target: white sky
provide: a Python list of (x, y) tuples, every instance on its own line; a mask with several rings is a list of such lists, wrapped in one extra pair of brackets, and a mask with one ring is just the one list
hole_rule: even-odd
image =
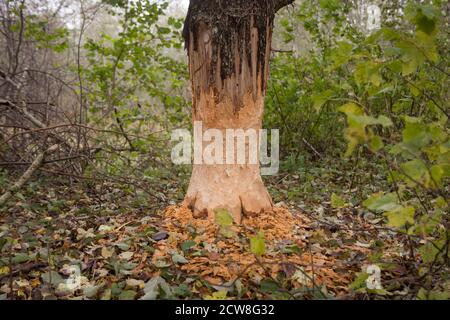
[(189, 3), (189, 0), (174, 0), (180, 2), (183, 6), (187, 8)]
[[(61, 11), (62, 15), (65, 16), (67, 25), (69, 28), (73, 28), (78, 22), (78, 17), (77, 13), (79, 9), (79, 1), (75, 0), (66, 0), (64, 6)], [(183, 17), (187, 12), (189, 4), (189, 0), (167, 0), (169, 3), (169, 7), (167, 11), (170, 14), (176, 12), (177, 17), (181, 14)], [(43, 1), (43, 6), (54, 10), (58, 7), (62, 0), (40, 0)], [(148, 1), (146, 0), (130, 0), (133, 1)], [(159, 0), (149, 0), (153, 2)]]

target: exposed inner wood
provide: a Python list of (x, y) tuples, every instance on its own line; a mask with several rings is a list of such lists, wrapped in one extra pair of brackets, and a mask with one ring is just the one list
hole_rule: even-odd
[[(194, 164), (186, 200), (195, 214), (203, 214), (210, 217), (214, 216), (214, 209), (225, 208), (231, 212), (235, 221), (240, 222), (242, 213), (250, 215), (272, 208), (272, 201), (264, 185), (260, 175), (259, 164), (248, 164), (248, 153), (246, 153), (246, 164)], [(208, 94), (202, 94), (198, 102), (198, 110), (192, 114), (195, 121), (201, 120), (203, 124), (203, 131), (212, 128), (218, 129), (222, 132), (222, 136), (226, 137), (225, 129), (240, 128), (245, 130), (250, 128), (259, 129), (261, 126), (263, 98), (259, 97), (254, 101), (251, 95), (247, 94), (244, 99), (244, 107), (236, 114), (234, 110), (234, 105), (227, 99), (215, 104), (213, 93)], [(236, 159), (237, 142), (234, 147), (234, 158)], [(225, 149), (222, 156), (225, 162), (226, 154)], [(248, 139), (246, 143), (247, 151), (249, 148)], [(203, 143), (204, 147), (211, 142)]]
[[(225, 129), (261, 129), (267, 79), (269, 72), (269, 59), (274, 16), (280, 1), (252, 1), (233, 0), (229, 1), (211, 0), (207, 1), (191, 0), (188, 15), (186, 19), (184, 32), (189, 58), (190, 75), (193, 95), (193, 121), (202, 121), (203, 132), (209, 129), (219, 129), (225, 138)], [(261, 179), (259, 164), (194, 164), (186, 201), (197, 215), (214, 216), (214, 208), (226, 208), (232, 212), (235, 221), (239, 223), (242, 214), (255, 214), (272, 207), (272, 201)], [(292, 1), (282, 1), (287, 4)]]

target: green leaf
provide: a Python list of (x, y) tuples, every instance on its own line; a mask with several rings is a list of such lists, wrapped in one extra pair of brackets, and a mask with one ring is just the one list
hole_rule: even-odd
[(433, 37), (432, 37), (425, 33), (420, 31), (418, 31), (415, 36), (416, 37), (416, 41), (421, 48), (423, 53), (429, 61), (438, 62), (439, 58), (439, 56)]
[(402, 75), (405, 76), (409, 75), (413, 73), (417, 70), (419, 64), (417, 60), (411, 58), (402, 63)]
[(327, 90), (318, 94), (313, 95), (312, 98), (313, 103), (313, 107), (316, 112), (319, 112), (325, 103), (333, 96), (334, 92), (331, 90)]
[(4, 246), (7, 242), (7, 239), (5, 238), (0, 238), (0, 251), (2, 250)]
[(364, 272), (359, 272), (361, 273), (357, 273), (357, 277), (355, 279), (350, 285), (349, 287), (354, 290), (367, 287), (366, 286), (366, 280), (368, 279), (369, 275), (368, 273)]
[(450, 300), (450, 293), (449, 291), (445, 291), (431, 290), (429, 293), (429, 299), (432, 300)]
[(426, 263), (432, 263), (436, 258), (439, 251), (432, 243), (428, 242), (426, 244), (422, 245), (419, 249), (419, 253), (421, 254), (423, 262)]
[(192, 292), (190, 289), (187, 284), (182, 283), (174, 289), (174, 294), (177, 296), (183, 297), (184, 298), (192, 296)]
[(334, 48), (331, 54), (331, 59), (333, 62), (333, 67), (336, 68), (348, 62), (352, 57), (352, 51), (353, 47), (352, 44), (344, 41), (342, 41), (338, 43), (336, 48)]
[(414, 224), (414, 215), (415, 211), (414, 207), (408, 206), (410, 207), (399, 207), (391, 211), (385, 213), (385, 215), (388, 219), (388, 226), (396, 228), (401, 228), (407, 225), (408, 224)]
[(378, 212), (392, 211), (399, 207), (398, 201), (397, 197), (395, 193), (389, 193), (384, 195), (383, 193), (377, 193), (375, 194), (374, 194), (368, 199), (363, 202), (363, 205), (370, 210)]
[(346, 114), (347, 115), (363, 115), (364, 113), (363, 109), (359, 106), (356, 104), (352, 102), (350, 102), (341, 106), (338, 110)]
[(370, 140), (369, 146), (370, 150), (374, 152), (378, 151), (384, 147), (384, 144), (382, 140), (379, 136), (373, 136)]
[(411, 122), (417, 120), (421, 120), (414, 118), (405, 118), (405, 127), (402, 132), (403, 141), (404, 145), (410, 149), (414, 152), (416, 152), (430, 143), (431, 139), (431, 136), (427, 129), (426, 125), (421, 123)]
[(183, 26), (181, 21), (179, 21), (179, 20), (172, 17), (169, 17), (168, 22), (169, 25), (173, 26), (177, 29), (179, 29)]
[(187, 251), (188, 250), (196, 245), (196, 242), (192, 240), (187, 240), (189, 241), (186, 241), (181, 244), (181, 248), (183, 251)]
[(334, 208), (341, 208), (345, 206), (346, 204), (344, 200), (340, 197), (334, 193), (332, 193), (331, 198), (331, 206)]
[(421, 49), (413, 40), (408, 39), (406, 40), (401, 40), (396, 43), (397, 48), (401, 51), (402, 55), (402, 75), (406, 76), (415, 72), (419, 66), (426, 60), (426, 56), (423, 53)]
[(169, 34), (171, 31), (171, 29), (166, 27), (158, 27), (158, 32), (162, 34)]
[(379, 124), (383, 126), (384, 127), (388, 127), (393, 125), (393, 122), (387, 117), (383, 115), (380, 115), (377, 119), (377, 124)]
[(233, 219), (231, 215), (227, 209), (215, 209), (215, 221), (219, 226), (224, 227), (231, 226), (233, 223)]
[(419, 90), (416, 85), (414, 85), (408, 84), (408, 87), (412, 95), (416, 97), (420, 95), (421, 92)]
[(350, 126), (354, 126), (358, 125), (362, 126), (373, 125), (382, 125), (383, 127), (387, 127), (392, 125), (393, 124), (391, 120), (387, 117), (382, 115), (377, 118), (365, 115), (355, 115), (349, 114), (348, 117)]
[(450, 300), (450, 293), (449, 291), (445, 291), (431, 290), (429, 291), (423, 288), (421, 288), (418, 293), (417, 295), (417, 299), (422, 300)]
[(18, 253), (12, 258), (12, 262), (13, 264), (17, 264), (25, 262), (29, 260), (30, 260), (30, 256), (28, 254), (24, 253)]
[(64, 282), (63, 278), (58, 274), (60, 273), (53, 271), (49, 271), (51, 272), (48, 272), (41, 274), (41, 278), (44, 283), (50, 284), (55, 287)]
[(266, 278), (260, 281), (260, 287), (263, 292), (270, 293), (276, 292), (279, 290), (279, 286), (277, 282), (270, 278)]
[(204, 297), (204, 300), (225, 300), (228, 292), (225, 290), (221, 291), (214, 292), (212, 295), (208, 295)]
[(381, 65), (371, 61), (363, 62), (357, 64), (355, 71), (354, 77), (357, 84), (361, 87), (366, 84), (371, 84), (376, 87), (380, 86), (383, 80), (380, 71)]
[(439, 186), (441, 185), (443, 178), (445, 178), (450, 177), (450, 164), (439, 164), (432, 166), (430, 170), (433, 181)]
[(188, 263), (188, 261), (184, 256), (180, 254), (175, 252), (172, 256), (172, 259), (173, 263), (180, 264), (184, 264)]
[(423, 161), (419, 159), (415, 159), (407, 162), (400, 165), (403, 171), (402, 173), (405, 175), (405, 181), (409, 184), (414, 186), (417, 182), (418, 183), (422, 184), (427, 187), (433, 187), (431, 184), (431, 180), (429, 172), (426, 165)]
[(133, 290), (125, 290), (121, 292), (118, 298), (120, 299), (118, 300), (134, 300), (137, 294), (138, 293)]
[(438, 9), (431, 5), (425, 4), (419, 4), (411, 2), (405, 7), (405, 15), (412, 23), (416, 25), (417, 29), (422, 31), (428, 34), (432, 34), (436, 28), (436, 24), (439, 13)]
[(258, 256), (261, 256), (265, 254), (265, 249), (266, 251), (265, 244), (264, 234), (261, 230), (256, 236), (250, 237), (250, 249), (252, 253)]
[(282, 252), (286, 254), (299, 254), (301, 253), (301, 249), (296, 245), (290, 245), (292, 246), (287, 246), (282, 249)]
[(126, 243), (122, 242), (120, 243), (116, 243), (115, 245), (120, 249), (123, 251), (128, 251), (126, 250), (130, 249), (130, 245)]

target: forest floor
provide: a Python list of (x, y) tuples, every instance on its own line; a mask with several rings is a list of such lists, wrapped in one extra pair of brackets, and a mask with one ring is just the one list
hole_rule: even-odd
[[(34, 184), (18, 195), (16, 204), (0, 217), (0, 248), (2, 252), (0, 268), (0, 298), (29, 299), (123, 299), (188, 298), (215, 299), (232, 298), (255, 299), (332, 299), (367, 298), (373, 294), (362, 288), (367, 277), (362, 276), (367, 266), (373, 263), (382, 266), (382, 284), (388, 291), (380, 289), (375, 292), (381, 298), (385, 295), (407, 296), (410, 285), (407, 281), (411, 266), (402, 262), (408, 251), (401, 236), (384, 227), (384, 218), (364, 210), (360, 205), (366, 194), (374, 192), (383, 182), (376, 165), (328, 162), (318, 167), (308, 166), (297, 172), (287, 171), (266, 181), (276, 204), (275, 208), (256, 217), (245, 217), (241, 226), (233, 225), (225, 230), (215, 222), (204, 218), (194, 218), (188, 209), (177, 205), (173, 200), (153, 206), (137, 201), (138, 195), (125, 187), (111, 182), (80, 184)], [(166, 182), (165, 199), (179, 199), (183, 192), (176, 181)], [(264, 252), (257, 256), (250, 248), (250, 239), (263, 230)], [(346, 175), (345, 165), (353, 168), (352, 174)], [(12, 242), (7, 251), (1, 248)]]

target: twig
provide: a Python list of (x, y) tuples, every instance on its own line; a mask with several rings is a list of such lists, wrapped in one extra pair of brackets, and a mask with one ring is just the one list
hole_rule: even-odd
[(33, 174), (42, 164), (45, 158), (46, 154), (56, 151), (59, 145), (55, 144), (46, 150), (42, 152), (38, 155), (30, 166), (14, 185), (0, 197), (0, 207), (4, 206), (9, 199), (19, 190), (20, 190), (26, 182), (30, 179)]
[(323, 158), (321, 154), (304, 138), (302, 138), (302, 140), (316, 155), (321, 159)]

